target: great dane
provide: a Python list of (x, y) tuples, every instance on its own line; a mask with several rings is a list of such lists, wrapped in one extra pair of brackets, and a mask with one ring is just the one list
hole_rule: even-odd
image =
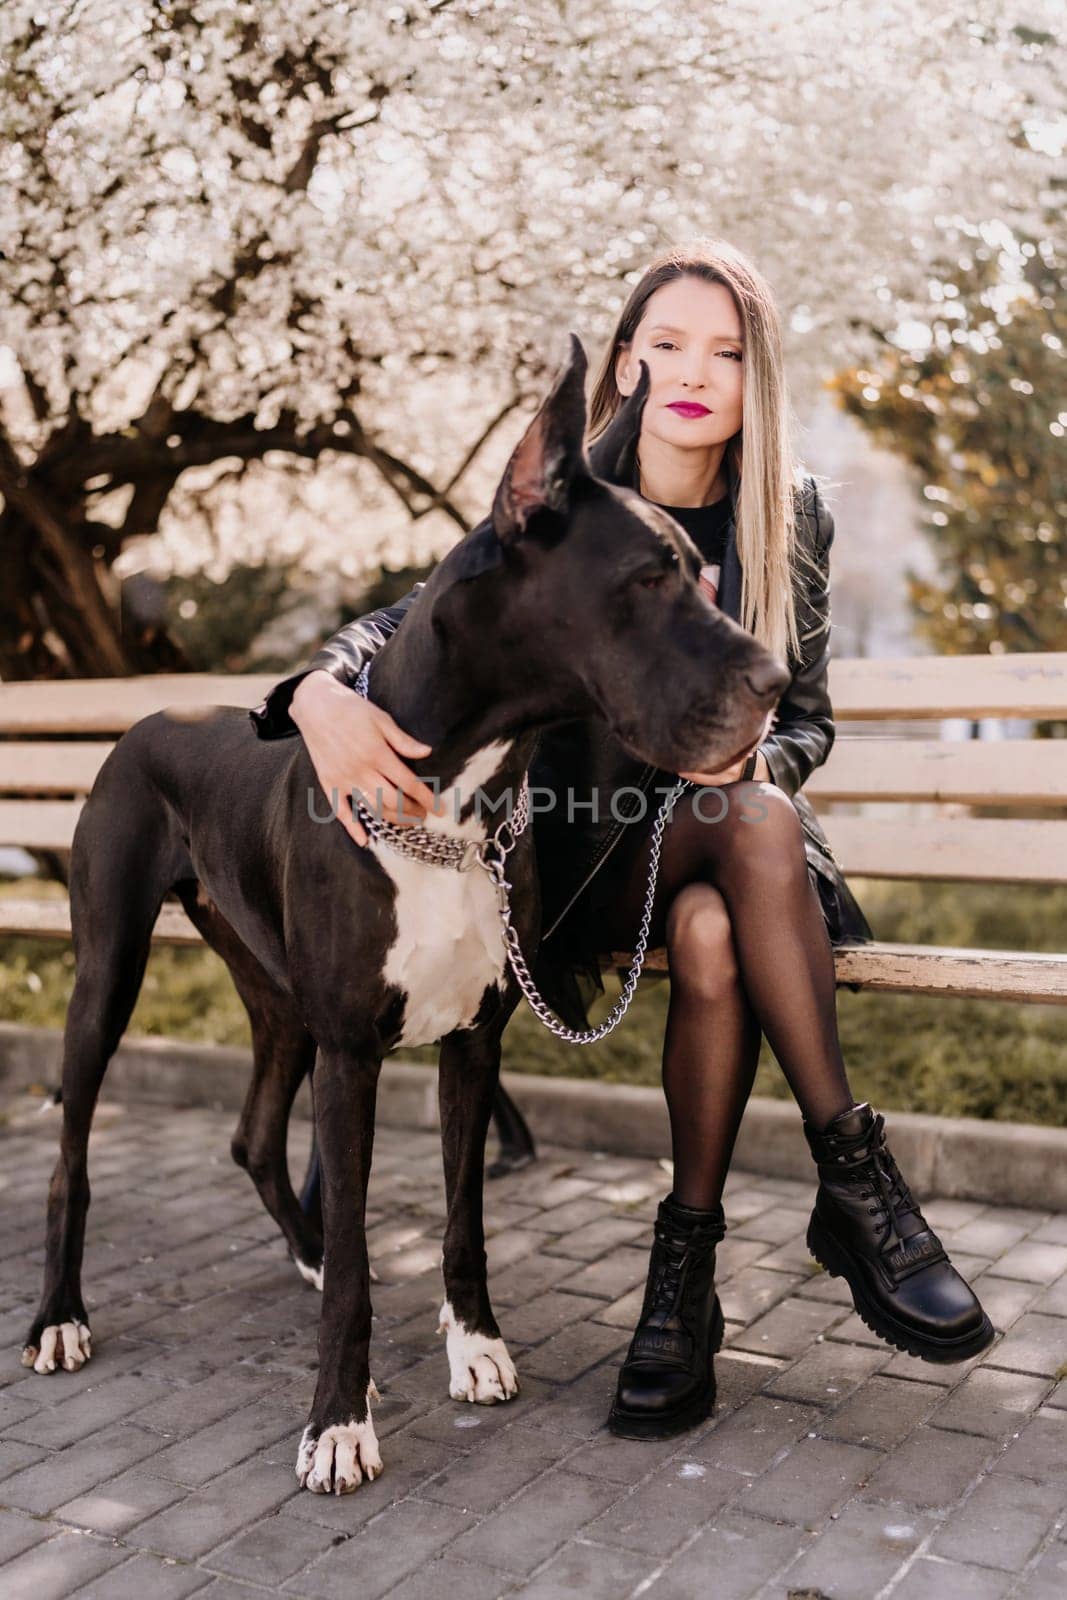
[[(98, 1090), (141, 988), (155, 918), (169, 890), (228, 966), (252, 1020), (255, 1069), (232, 1147), (285, 1236), (301, 1274), (322, 1288), (317, 1389), (297, 1456), (299, 1482), (316, 1492), (347, 1492), (382, 1469), (369, 1403), (371, 1306), (365, 1215), (378, 1079), (383, 1057), (396, 1048), (440, 1041), (439, 1095), (447, 1205), (440, 1328), (445, 1331), (452, 1398), (488, 1404), (517, 1394), (517, 1376), (489, 1302), (482, 1211), (484, 1149), (505, 1025), (520, 997), (502, 935), (498, 886), (478, 861), (470, 871), (406, 856), (380, 841), (360, 849), (330, 815), (302, 741), (259, 742), (242, 708), (166, 709), (132, 726), (105, 761), (77, 824), (71, 851), (70, 894), (76, 977), (64, 1035), (61, 1150), (49, 1191), (44, 1293), (22, 1357), (38, 1373), (78, 1369), (91, 1355), (81, 1270), (88, 1199), (87, 1143)], [(699, 593), (699, 553), (675, 521), (635, 493), (593, 477), (584, 448), (586, 353), (572, 333), (568, 360), (506, 466), (488, 518), (440, 561), (399, 630), (374, 659), (370, 696), (433, 753), (411, 765), (441, 793), (446, 814), (426, 817), (425, 828), (478, 847), (499, 824), (502, 806), (519, 793), (542, 726), (579, 717), (603, 716), (629, 751), (668, 770), (721, 770), (760, 739), (789, 676), (785, 667)], [(298, 1206), (286, 1166), (285, 1135), (292, 1098), (314, 1059), (314, 1121), (322, 1168), (321, 1227)], [(531, 965), (541, 922), (532, 835), (523, 831), (506, 859), (511, 921)], [(646, 366), (631, 402), (639, 415), (649, 389)]]

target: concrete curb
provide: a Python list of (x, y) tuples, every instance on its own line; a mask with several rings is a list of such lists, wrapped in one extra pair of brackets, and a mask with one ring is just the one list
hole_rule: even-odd
[[(895, 1111), (886, 1114), (892, 1148), (909, 1182), (920, 1197), (936, 1196), (1067, 1212), (1067, 1130), (1024, 1124), (941, 1117)], [(577, 1079), (505, 1073), (502, 1078), (528, 1118), (535, 1138), (547, 1144), (649, 1158), (670, 1156), (669, 1124), (661, 1090)], [(109, 1067), (105, 1091), (112, 1096), (154, 1101), (171, 1106), (214, 1106), (229, 1110), (240, 1108), (251, 1072), (251, 1052), (244, 1048), (189, 1044), (169, 1039), (127, 1036)], [(814, 1171), (794, 1102), (752, 1097), (734, 1151), (736, 1167), (757, 1174), (803, 1180), (813, 1178)], [(35, 1086), (50, 1088), (60, 1082), (61, 1031), (0, 1022), (0, 1092), (22, 1091)], [(384, 1126), (437, 1127), (436, 1069), (391, 1058), (384, 1065), (378, 1093), (378, 1117)], [(296, 1108), (307, 1115), (306, 1089)]]

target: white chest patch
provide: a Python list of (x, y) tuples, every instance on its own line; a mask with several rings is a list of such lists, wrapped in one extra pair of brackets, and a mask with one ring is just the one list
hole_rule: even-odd
[[(434, 1042), (454, 1029), (472, 1024), (487, 985), (496, 981), (503, 988), (506, 954), (495, 888), (489, 875), (477, 862), (465, 872), (404, 856), (383, 844), (370, 846), (396, 886), (397, 935), (385, 959), (384, 978), (407, 993), (402, 1035), (396, 1044), (411, 1046)], [(498, 772), (514, 741), (495, 741), (476, 753), (442, 796), (446, 808), (443, 816), (426, 815), (424, 827), (473, 841), (482, 841), (507, 814), (503, 805), (495, 812), (483, 801), (480, 812), (459, 823), (456, 819), (465, 804)]]

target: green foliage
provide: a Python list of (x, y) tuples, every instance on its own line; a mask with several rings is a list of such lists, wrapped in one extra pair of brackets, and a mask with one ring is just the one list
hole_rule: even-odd
[[(294, 572), (290, 566), (236, 564), (220, 582), (202, 572), (171, 576), (165, 584), (168, 633), (182, 645), (194, 671), (240, 672), (249, 670), (250, 659), (257, 634), (283, 610)], [(257, 670), (285, 670), (286, 663), (256, 662)]]
[(831, 384), (842, 405), (880, 444), (904, 457), (915, 468), (924, 493), (926, 527), (941, 564), (940, 581), (929, 582), (910, 571), (908, 588), (920, 635), (940, 654), (1067, 650), (1067, 573), (1063, 537), (1067, 495), (1067, 370), (1067, 318), (1063, 293), (1067, 263), (1052, 239), (1021, 243), (1026, 258), (1022, 284), (1011, 298), (1006, 292), (998, 252), (978, 239), (970, 253), (943, 267), (931, 285), (932, 302), (924, 315), (934, 338), (925, 354), (898, 348), (884, 336), (877, 361), (839, 374)]
[[(900, 1109), (1067, 1126), (1067, 1008), (920, 996), (852, 992), (842, 986), (837, 993), (839, 1031), (854, 1093), (885, 1110)], [(888, 883), (856, 879), (854, 887), (879, 937), (904, 942), (931, 942), (993, 948), (1062, 951), (1067, 915), (1067, 890), (1060, 887)], [(538, 1023), (525, 1004), (514, 1015), (504, 1040), (504, 1066), (511, 1070), (657, 1086), (670, 984), (664, 979), (643, 981), (623, 1023), (594, 1046), (566, 1047)], [(224, 965), (210, 951), (159, 947), (153, 950), (130, 1031), (245, 1046), (250, 1042), (247, 1019)], [(73, 981), (73, 952), (55, 941), (0, 940), (0, 1019), (38, 1025), (61, 1026)], [(756, 1092), (787, 1099), (789, 1090), (765, 1040), (756, 1085)], [(592, 1020), (604, 1016), (619, 992), (612, 975)], [(436, 1061), (436, 1048), (400, 1052), (404, 1059)]]
[[(170, 576), (165, 585), (167, 632), (180, 644), (194, 671), (287, 673), (348, 620), (394, 602), (432, 570), (424, 567), (381, 568), (353, 590), (339, 575), (318, 574), (318, 586), (294, 564), (235, 564), (220, 582), (203, 573)], [(278, 644), (267, 643), (264, 632), (280, 621), (290, 625), (277, 631)]]

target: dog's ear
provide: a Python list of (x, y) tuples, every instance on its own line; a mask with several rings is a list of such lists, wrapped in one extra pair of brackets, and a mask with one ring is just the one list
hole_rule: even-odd
[(567, 510), (573, 481), (578, 474), (589, 472), (584, 450), (586, 407), (584, 388), (587, 365), (585, 352), (577, 336), (571, 332), (569, 360), (509, 460), (494, 499), (490, 517), (497, 536), (504, 546), (521, 541), (534, 514), (547, 510), (562, 516)]
[(589, 448), (589, 464), (593, 475), (612, 484), (630, 486), (630, 468), (633, 458), (633, 452), (639, 439), (644, 406), (649, 392), (650, 378), (648, 363), (641, 358), (639, 379), (632, 393), (626, 398), (605, 430)]

